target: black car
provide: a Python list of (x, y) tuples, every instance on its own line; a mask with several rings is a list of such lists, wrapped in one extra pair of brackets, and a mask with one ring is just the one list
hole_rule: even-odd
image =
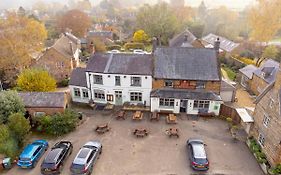
[(190, 161), (191, 167), (195, 170), (208, 170), (209, 168), (209, 162), (207, 158), (206, 152), (204, 146), (205, 145), (203, 141), (199, 139), (189, 139), (187, 142), (188, 154)]
[(47, 175), (60, 174), (64, 163), (66, 159), (72, 152), (73, 146), (71, 142), (67, 141), (61, 141), (57, 143), (52, 147), (50, 152), (48, 153), (43, 162), (41, 165), (41, 173), (45, 175)]

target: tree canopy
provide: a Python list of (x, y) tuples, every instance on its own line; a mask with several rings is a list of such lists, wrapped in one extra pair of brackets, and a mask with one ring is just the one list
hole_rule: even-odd
[(24, 91), (33, 92), (33, 91), (38, 92), (43, 92), (54, 91), (56, 88), (56, 81), (47, 71), (40, 69), (26, 69), (20, 74), (17, 80), (17, 85), (20, 90)]
[(84, 37), (88, 29), (90, 28), (91, 24), (91, 20), (89, 16), (85, 13), (79, 10), (75, 9), (73, 10), (67, 11), (65, 14), (58, 18), (57, 22), (57, 26), (60, 32), (64, 32), (68, 29), (71, 29), (73, 34), (78, 37)]
[(271, 45), (269, 46), (267, 46), (264, 50), (262, 56), (264, 58), (276, 59), (277, 56), (279, 51), (278, 50), (276, 47), (277, 46)]
[(149, 37), (148, 36), (145, 32), (144, 30), (139, 30), (135, 32), (133, 37), (133, 41), (135, 42), (139, 42), (143, 43), (148, 41)]

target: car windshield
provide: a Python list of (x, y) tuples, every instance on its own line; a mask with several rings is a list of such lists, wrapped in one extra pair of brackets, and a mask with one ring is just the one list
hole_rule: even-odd
[(23, 158), (25, 157), (19, 159), (22, 161), (30, 161), (32, 159), (28, 158)]
[(79, 164), (75, 164), (73, 163), (71, 167), (73, 169), (80, 169), (80, 170), (84, 169), (84, 165)]
[(195, 162), (198, 164), (206, 164), (207, 163), (207, 159), (201, 158), (195, 158)]
[(42, 166), (42, 168), (54, 168), (55, 167), (55, 163), (43, 163)]

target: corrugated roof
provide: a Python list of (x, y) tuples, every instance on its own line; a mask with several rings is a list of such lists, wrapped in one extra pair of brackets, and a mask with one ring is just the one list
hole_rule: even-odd
[(254, 121), (252, 117), (252, 115), (251, 117), (245, 108), (237, 108), (236, 110), (240, 117), (244, 123), (253, 123)]
[(252, 65), (248, 65), (243, 68), (239, 69), (239, 71), (250, 79), (252, 79), (253, 75), (253, 74), (258, 68), (256, 66)]
[(154, 55), (155, 59), (154, 78), (174, 79), (185, 80), (194, 80), (215, 81), (220, 81), (220, 72), (217, 59), (216, 53), (214, 49), (198, 48), (157, 48)]
[(86, 71), (94, 72), (99, 73), (116, 74), (137, 75), (152, 75), (153, 64), (153, 60), (152, 55), (146, 54), (104, 54), (98, 53), (100, 54), (95, 54), (90, 60), (87, 66)]
[(211, 33), (206, 36), (202, 38), (202, 40), (214, 46), (214, 44), (218, 37), (220, 40), (220, 48), (225, 51), (228, 52), (232, 52), (235, 48), (239, 46), (239, 44), (232, 41), (223, 37), (222, 37)]
[(218, 101), (222, 101), (221, 97), (216, 94), (213, 92), (207, 92), (200, 90), (189, 90), (171, 89), (156, 89), (151, 92), (151, 97), (167, 98), (184, 99), (203, 100), (209, 100)]
[(86, 78), (86, 69), (84, 68), (77, 68), (72, 71), (69, 83), (69, 85), (84, 87), (87, 87)]
[(66, 103), (66, 97), (64, 92), (24, 92), (26, 93), (23, 92), (19, 93), (19, 95), (22, 99), (24, 103), (25, 107), (31, 107), (54, 108), (61, 108), (65, 107)]

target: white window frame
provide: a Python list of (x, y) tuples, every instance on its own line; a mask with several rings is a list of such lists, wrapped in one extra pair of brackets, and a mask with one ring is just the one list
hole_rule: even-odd
[(264, 114), (263, 123), (263, 125), (267, 128), (268, 128), (270, 121), (270, 117), (266, 114)]
[(105, 101), (105, 92), (100, 90), (94, 90), (94, 98), (98, 100)]
[(210, 101), (208, 100), (194, 100), (193, 107), (193, 109), (199, 109), (197, 110), (202, 109), (209, 109), (210, 105)]
[[(115, 86), (121, 86), (121, 76), (115, 76)], [(118, 81), (116, 80), (119, 79)]]
[[(140, 87), (142, 83), (141, 81), (142, 81), (141, 77), (131, 77), (131, 86), (135, 86)], [(137, 80), (137, 81), (136, 82), (136, 80)], [(137, 82), (139, 83), (136, 83)]]
[(82, 97), (85, 98), (89, 98), (89, 94), (88, 90), (83, 89), (82, 92)]
[(196, 84), (196, 89), (205, 89), (206, 87), (206, 82), (204, 81), (197, 81)]
[(170, 107), (174, 108), (175, 103), (175, 99), (171, 98), (160, 98), (159, 101), (159, 106), (161, 107), (172, 108)]
[(45, 112), (41, 112), (37, 111), (39, 112), (34, 112), (34, 116), (37, 117), (41, 117), (46, 115), (46, 113)]
[(98, 84), (103, 85), (103, 76), (101, 75), (94, 75), (93, 78), (94, 80), (94, 84)]
[(142, 99), (142, 93), (140, 92), (130, 92), (130, 101), (133, 102), (142, 102), (143, 97)]
[(270, 97), (269, 106), (272, 110), (274, 104), (274, 100), (271, 98)]
[(261, 133), (259, 133), (258, 139), (258, 143), (263, 147), (264, 147), (265, 140), (265, 136)]
[(173, 87), (173, 81), (171, 80), (165, 80), (164, 82), (164, 86), (167, 87)]
[(75, 97), (81, 97), (81, 93), (79, 88), (73, 88), (74, 96)]

